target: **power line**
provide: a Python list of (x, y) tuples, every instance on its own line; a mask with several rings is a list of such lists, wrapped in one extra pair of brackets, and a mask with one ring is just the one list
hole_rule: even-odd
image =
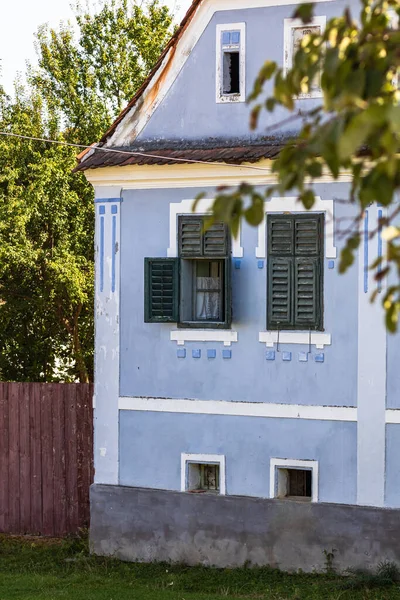
[(98, 147), (72, 143), (56, 140), (24, 135), (1, 131), (0, 132), (0, 136), (11, 137), (24, 140), (44, 142), (68, 147), (72, 147), (82, 149), (87, 149), (95, 151), (100, 151), (108, 153), (115, 153), (146, 158), (151, 158), (165, 161), (200, 164), (207, 165), (225, 166), (229, 165), (230, 167), (251, 169), (266, 172), (270, 172), (270, 169), (247, 164), (243, 166), (238, 164), (219, 162), (204, 161), (192, 159), (188, 159), (169, 157), (159, 155), (145, 152), (135, 151), (119, 150), (111, 148)]

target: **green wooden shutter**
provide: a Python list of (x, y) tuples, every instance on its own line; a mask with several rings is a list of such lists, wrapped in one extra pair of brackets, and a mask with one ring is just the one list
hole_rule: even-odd
[(178, 322), (179, 318), (179, 258), (145, 258), (144, 270), (145, 276), (144, 288), (145, 292), (144, 302), (145, 312), (144, 320), (149, 323), (160, 322)]
[(230, 327), (232, 322), (232, 267), (231, 258), (229, 257), (224, 260), (224, 315), (225, 317), (223, 325), (225, 327)]
[(318, 258), (296, 258), (294, 264), (295, 271), (294, 276), (294, 324), (296, 328), (309, 329), (319, 329), (321, 321), (320, 290), (320, 262)]
[(179, 252), (179, 256), (184, 257), (195, 257), (202, 256), (203, 252), (202, 236), (203, 220), (201, 217), (182, 216), (178, 218), (178, 230)]
[(221, 222), (215, 222), (208, 229), (204, 231), (203, 238), (203, 242), (204, 256), (215, 257), (217, 256), (222, 257), (227, 257), (230, 253), (230, 234), (227, 225)]
[(293, 239), (294, 223), (293, 217), (288, 217), (276, 216), (278, 217), (268, 216), (268, 254), (272, 256), (290, 256), (294, 254), (294, 241)]
[(292, 306), (292, 275), (293, 257), (283, 258), (271, 257), (268, 261), (268, 301), (267, 299), (268, 308), (267, 325), (269, 329), (282, 329), (287, 328), (291, 324)]
[(312, 217), (308, 217), (300, 216), (295, 219), (294, 228), (294, 235), (295, 255), (315, 256), (319, 256), (322, 245), (322, 215), (316, 215)]

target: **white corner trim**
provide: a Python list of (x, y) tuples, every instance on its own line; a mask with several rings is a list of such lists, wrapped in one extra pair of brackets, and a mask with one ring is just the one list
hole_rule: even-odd
[(400, 409), (386, 409), (385, 414), (385, 420), (386, 424), (400, 424)]
[(318, 478), (319, 472), (318, 465), (318, 461), (314, 460), (307, 460), (271, 458), (270, 461), (270, 498), (275, 498), (277, 490), (277, 471), (279, 468), (290, 469), (307, 469), (312, 471), (312, 491), (311, 502), (318, 502)]
[(225, 456), (216, 454), (191, 454), (181, 453), (181, 491), (184, 492), (188, 490), (188, 479), (187, 466), (189, 463), (204, 464), (218, 464), (220, 468), (220, 495), (226, 495), (226, 479)]
[[(168, 51), (161, 66), (154, 75), (151, 81), (139, 100), (126, 114), (107, 143), (108, 146), (119, 146), (128, 145), (139, 135), (146, 125), (154, 112), (164, 99), (190, 55), (194, 47), (200, 38), (215, 13), (219, 11), (268, 7), (272, 6), (293, 5), (301, 4), (304, 0), (239, 0), (233, 4), (230, 0), (215, 0), (211, 3), (206, 2), (201, 3), (187, 28), (183, 32), (175, 46)], [(334, 0), (311, 0), (312, 3), (329, 2)]]
[(334, 242), (334, 200), (323, 200), (318, 195), (315, 199), (315, 203), (311, 211), (307, 211), (297, 197), (274, 197), (264, 203), (264, 207), (265, 217), (258, 227), (258, 245), (256, 249), (256, 258), (266, 258), (266, 215), (272, 213), (281, 213), (285, 212), (296, 213), (300, 212), (314, 214), (312, 213), (325, 212), (325, 258), (336, 258), (337, 252)]
[[(205, 198), (199, 201), (196, 207), (196, 211), (194, 213), (192, 209), (195, 199), (187, 199), (177, 203), (170, 203), (170, 221), (169, 225), (170, 237), (170, 245), (167, 251), (167, 257), (178, 257), (177, 238), (177, 216), (184, 214), (210, 214), (214, 200), (215, 199)], [(243, 257), (243, 249), (241, 245), (241, 228), (240, 226), (237, 238), (232, 237), (232, 258), (239, 258)]]
[(284, 418), (328, 421), (357, 422), (357, 411), (356, 407), (297, 405), (265, 403), (261, 402), (198, 400), (140, 397), (119, 397), (119, 410), (180, 413), (191, 414), (236, 416), (270, 418)]
[(232, 342), (238, 342), (238, 336), (237, 332), (232, 330), (212, 329), (178, 329), (170, 331), (170, 341), (177, 341), (177, 345), (184, 345), (185, 342), (223, 342), (225, 346), (230, 346)]
[[(313, 17), (309, 23), (304, 24), (301, 19), (296, 19), (288, 18), (284, 19), (284, 72), (286, 73), (292, 66), (292, 54), (293, 56), (292, 47), (293, 39), (292, 30), (295, 28), (305, 28), (308, 26), (321, 26), (321, 33), (323, 33), (326, 27), (326, 16), (319, 16), (317, 17)], [(308, 93), (300, 94), (298, 98), (322, 98), (323, 94), (321, 89), (316, 89)]]
[[(216, 26), (216, 103), (245, 102), (246, 98), (245, 85), (245, 67), (246, 63), (245, 59), (246, 51), (246, 43), (245, 39), (246, 31), (246, 26), (244, 22), (240, 23), (233, 23)], [(240, 30), (239, 59), (239, 86), (240, 94), (230, 95), (223, 94), (222, 85), (223, 87), (223, 65), (222, 56), (223, 54), (221, 36), (222, 32), (232, 30)]]
[(278, 332), (279, 334), (279, 343), (286, 344), (302, 344), (309, 345), (307, 344), (315, 345), (317, 349), (322, 349), (327, 345), (331, 345), (331, 333), (311, 332), (311, 337), (309, 331), (263, 331), (259, 333), (259, 342), (265, 343), (267, 347), (273, 347), (278, 341)]

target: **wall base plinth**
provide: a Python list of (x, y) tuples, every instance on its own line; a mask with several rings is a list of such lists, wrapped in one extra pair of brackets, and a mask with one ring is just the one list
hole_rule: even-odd
[(324, 551), (335, 549), (333, 565), (339, 572), (349, 567), (370, 568), (385, 560), (400, 563), (400, 510), (333, 504), (292, 502), (248, 497), (218, 496), (96, 484), (91, 487), (91, 521), (90, 540), (92, 552), (101, 555), (111, 555), (124, 560), (141, 562), (162, 561), (222, 567), (242, 566), (246, 563), (253, 565), (267, 565), (285, 570), (323, 571), (326, 566)]

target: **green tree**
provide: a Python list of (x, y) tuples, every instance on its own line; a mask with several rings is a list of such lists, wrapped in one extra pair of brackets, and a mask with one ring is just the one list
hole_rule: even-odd
[[(289, 140), (272, 167), (278, 182), (267, 189), (264, 196), (247, 183), (232, 191), (221, 191), (214, 203), (214, 218), (222, 219), (230, 223), (235, 234), (241, 217), (252, 225), (258, 225), (264, 217), (263, 208), (264, 197), (295, 191), (306, 209), (312, 209), (315, 199), (312, 183), (324, 173), (329, 173), (335, 181), (345, 172), (351, 175), (351, 183), (348, 201), (355, 206), (356, 213), (355, 226), (347, 236), (346, 244), (341, 253), (340, 271), (344, 272), (354, 262), (354, 254), (362, 240), (358, 226), (369, 203), (378, 202), (388, 208), (388, 215), (381, 222), (387, 242), (387, 255), (377, 278), (385, 277), (392, 268), (397, 276), (397, 283), (390, 285), (383, 299), (387, 329), (396, 331), (400, 309), (400, 229), (394, 223), (400, 210), (395, 201), (395, 193), (400, 189), (400, 164), (399, 147), (400, 125), (400, 97), (398, 73), (400, 65), (400, 0), (361, 0), (361, 13), (358, 21), (354, 20), (348, 9), (339, 17), (331, 19), (322, 35), (310, 34), (304, 38), (294, 58), (293, 67), (286, 72), (274, 62), (268, 61), (262, 67), (248, 100), (252, 105), (250, 125), (254, 128), (258, 125), (264, 110), (273, 112), (277, 106), (286, 109), (288, 117), (300, 123), (298, 135)], [(310, 92), (315, 77), (320, 77), (323, 96), (322, 103), (311, 111), (299, 113), (295, 98)], [(293, 16), (308, 23), (313, 15), (313, 5), (307, 4), (299, 7)]]
[[(93, 380), (93, 283), (94, 279), (93, 246), (94, 219), (93, 190), (83, 175), (71, 173), (77, 161), (75, 149), (42, 142), (0, 137), (0, 371), (4, 379), (18, 381)], [(41, 28), (38, 35), (39, 68), (29, 68), (27, 87), (16, 84), (14, 96), (10, 99), (0, 87), (0, 130), (36, 137), (86, 144), (100, 137), (143, 81), (171, 32), (171, 14), (156, 1), (140, 6), (129, 0), (111, 0), (94, 14), (77, 6), (76, 29), (67, 24), (57, 31)]]

